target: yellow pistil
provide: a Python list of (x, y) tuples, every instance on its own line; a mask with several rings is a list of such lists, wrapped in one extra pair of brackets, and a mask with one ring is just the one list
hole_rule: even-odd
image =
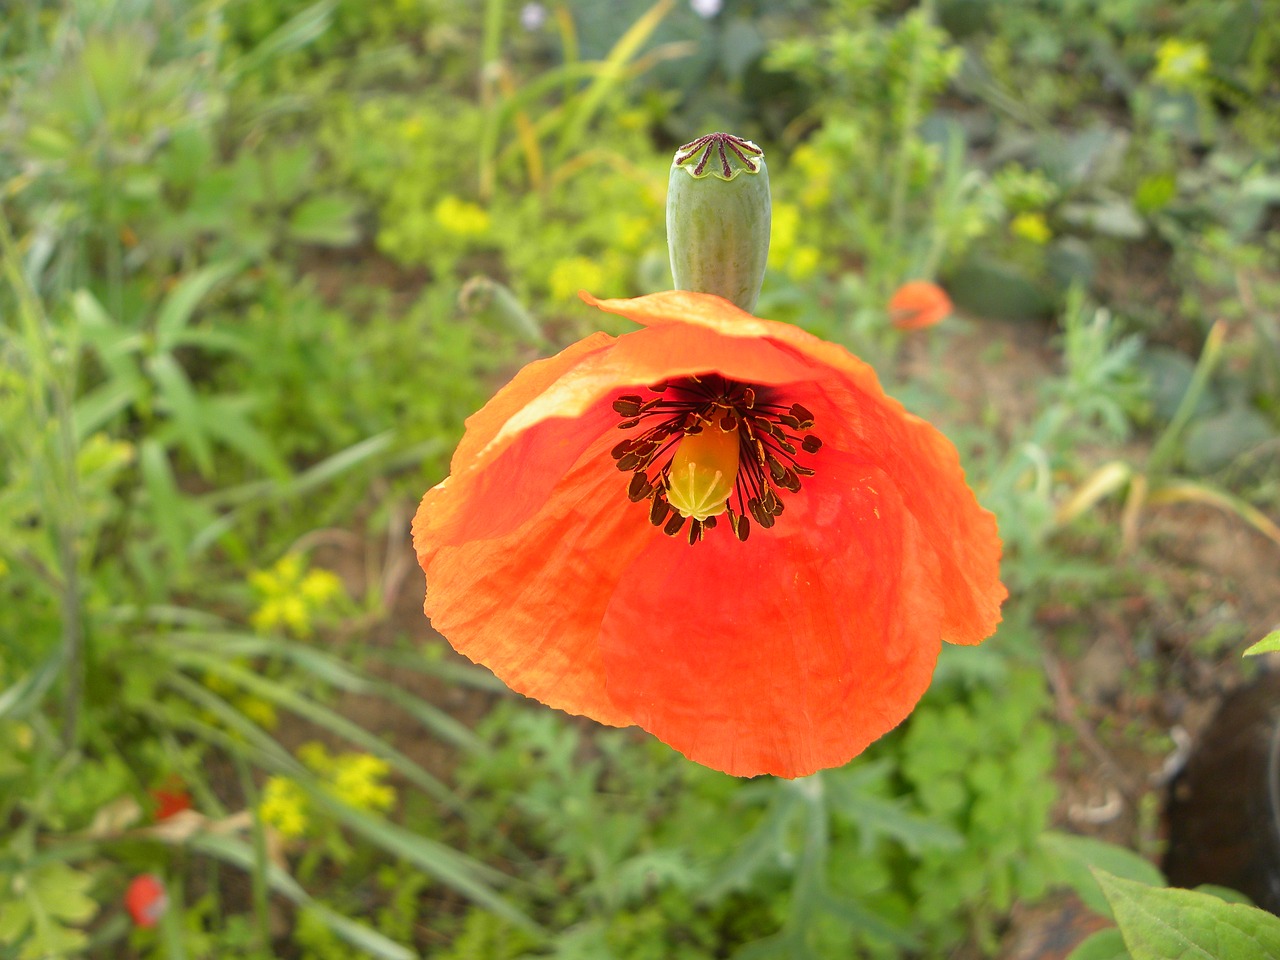
[(680, 441), (673, 457), (667, 477), (667, 501), (684, 517), (702, 521), (725, 512), (728, 499), (735, 487), (739, 464), (739, 435), (737, 430), (725, 431), (716, 423), (709, 423), (698, 433), (685, 435)]

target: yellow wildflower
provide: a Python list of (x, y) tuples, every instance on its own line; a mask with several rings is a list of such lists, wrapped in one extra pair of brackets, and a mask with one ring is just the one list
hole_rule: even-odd
[(1038, 212), (1032, 213), (1019, 213), (1010, 223), (1010, 230), (1014, 235), (1027, 240), (1036, 245), (1044, 245), (1051, 239), (1053, 235), (1044, 215)]
[(336, 797), (352, 807), (372, 811), (387, 811), (395, 804), (396, 796), (394, 788), (381, 782), (389, 773), (389, 765), (380, 758), (369, 754), (349, 753), (336, 757), (333, 769), (333, 791)]
[(299, 586), (299, 593), (307, 601), (316, 606), (323, 606), (343, 594), (343, 586), (341, 580), (331, 571), (320, 569), (311, 569), (303, 578)]
[(258, 809), (259, 815), (263, 822), (273, 827), (285, 838), (297, 838), (305, 834), (309, 824), (309, 813), (306, 795), (298, 784), (286, 777), (274, 776), (268, 779), (264, 787)]
[(800, 216), (799, 208), (790, 203), (780, 202), (773, 205), (769, 257), (774, 266), (778, 267), (787, 262), (794, 250), (799, 230)]
[(834, 174), (834, 165), (829, 154), (817, 150), (808, 143), (797, 148), (791, 160), (803, 174), (804, 184), (800, 192), (799, 201), (802, 206), (810, 210), (824, 207), (831, 198), (831, 185)]
[(318, 569), (304, 570), (304, 561), (300, 554), (291, 553), (283, 555), (270, 570), (249, 573), (249, 583), (260, 596), (259, 608), (250, 616), (251, 625), (261, 634), (280, 629), (301, 638), (310, 637), (314, 614), (329, 611), (344, 595), (341, 580), (330, 571)]
[(323, 744), (317, 741), (310, 741), (300, 746), (296, 752), (297, 757), (309, 768), (318, 774), (327, 775), (332, 767), (333, 759)]
[(577, 291), (581, 289), (591, 290), (605, 288), (605, 273), (597, 263), (583, 256), (576, 256), (557, 261), (551, 268), (548, 278), (549, 293), (554, 302), (567, 301), (576, 297)]
[(435, 206), (434, 217), (438, 225), (446, 232), (462, 237), (471, 237), (481, 235), (488, 231), (490, 224), (490, 215), (481, 207), (452, 195), (446, 195)]
[(236, 699), (234, 704), (245, 717), (267, 730), (274, 730), (278, 723), (278, 716), (274, 705), (269, 701), (256, 697), (247, 695)]
[(1156, 64), (1151, 75), (1160, 83), (1173, 90), (1194, 88), (1208, 72), (1210, 64), (1208, 53), (1204, 44), (1197, 42), (1189, 42), (1176, 38), (1169, 38), (1162, 43), (1156, 52)]

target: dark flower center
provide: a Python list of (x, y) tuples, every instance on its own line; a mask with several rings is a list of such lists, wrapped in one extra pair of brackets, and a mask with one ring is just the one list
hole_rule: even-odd
[[(622, 419), (617, 428), (640, 431), (615, 445), (610, 452), (620, 471), (633, 473), (627, 492), (631, 502), (650, 501), (649, 520), (669, 536), (677, 536), (689, 519), (688, 542), (694, 544), (716, 525), (716, 515), (726, 512), (731, 530), (740, 541), (747, 541), (751, 519), (767, 530), (785, 510), (779, 489), (795, 493), (801, 489), (801, 478), (813, 476), (815, 471), (797, 461), (800, 454), (816, 454), (822, 441), (812, 433), (813, 415), (799, 403), (784, 403), (774, 389), (739, 383), (714, 374), (701, 377), (692, 376), (649, 386), (650, 395), (621, 395), (612, 405)], [(684, 478), (686, 470), (700, 493), (724, 504), (708, 510), (689, 508)], [(736, 434), (737, 450), (728, 442), (729, 457), (723, 455), (723, 441)], [(673, 461), (679, 461), (680, 477), (672, 478)], [(723, 476), (726, 463), (733, 476)]]

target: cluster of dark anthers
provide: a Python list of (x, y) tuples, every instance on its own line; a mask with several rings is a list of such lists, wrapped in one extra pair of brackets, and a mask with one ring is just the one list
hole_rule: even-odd
[[(628, 431), (648, 425), (646, 430), (613, 446), (611, 453), (620, 471), (633, 473), (627, 493), (631, 502), (651, 501), (648, 519), (670, 537), (679, 534), (686, 519), (667, 500), (668, 473), (677, 444), (685, 436), (709, 429), (738, 434), (739, 464), (735, 485), (726, 510), (729, 525), (739, 541), (747, 541), (751, 517), (763, 528), (771, 528), (785, 508), (775, 489), (799, 492), (802, 477), (812, 477), (816, 471), (797, 462), (798, 453), (816, 454), (823, 442), (809, 431), (814, 423), (812, 414), (801, 405), (775, 402), (770, 388), (760, 388), (731, 381), (717, 374), (656, 384), (648, 388), (656, 396), (624, 395), (613, 401), (613, 408), (623, 419), (617, 428)], [(692, 545), (702, 539), (705, 531), (716, 527), (716, 516), (700, 521), (691, 518), (687, 541)]]

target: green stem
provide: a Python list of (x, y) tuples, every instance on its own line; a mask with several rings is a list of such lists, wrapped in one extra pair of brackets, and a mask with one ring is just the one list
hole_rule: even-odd
[(1178, 438), (1194, 414), (1220, 356), (1227, 326), (1221, 320), (1216, 322), (1210, 330), (1190, 381), (1170, 422), (1157, 440), (1148, 458), (1144, 473), (1150, 478), (1155, 479), (1173, 455)]

